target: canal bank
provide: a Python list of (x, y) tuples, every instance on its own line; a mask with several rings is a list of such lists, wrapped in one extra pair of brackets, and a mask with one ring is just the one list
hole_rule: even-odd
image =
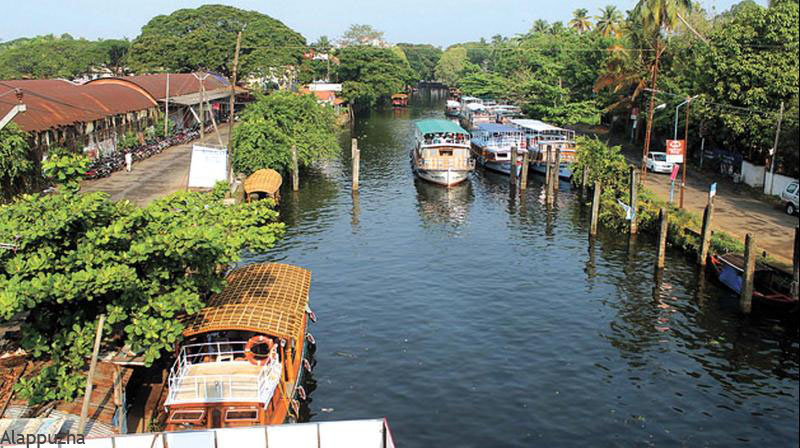
[(420, 91), (407, 110), (378, 112), (357, 119), (352, 130), (361, 150), (360, 194), (351, 193), (350, 134), (342, 135), (342, 157), (306, 173), (296, 194), (284, 186), (280, 213), (288, 228), (285, 236), (268, 255), (252, 255), (249, 260), (287, 261), (313, 270), (317, 342), (316, 388), (311, 395), (312, 422), (382, 415), (388, 417), (400, 446), (565, 446), (589, 443), (600, 446), (677, 445), (797, 444), (798, 348), (796, 329), (783, 327), (774, 321), (741, 319), (734, 299), (703, 277), (681, 252), (667, 252), (667, 271), (654, 279), (655, 243), (643, 234), (631, 245), (620, 235), (600, 232), (592, 244), (588, 240), (588, 213), (565, 182), (550, 213), (546, 205), (540, 177), (533, 175), (527, 192), (510, 196), (507, 177), (476, 171), (467, 182), (451, 191), (414, 180), (408, 157), (415, 118), (441, 118), (446, 93)]

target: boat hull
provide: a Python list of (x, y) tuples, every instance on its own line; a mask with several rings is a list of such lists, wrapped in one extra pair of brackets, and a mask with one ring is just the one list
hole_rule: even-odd
[(416, 169), (415, 172), (417, 176), (426, 181), (436, 184), (446, 186), (451, 186), (456, 185), (468, 179), (469, 171), (463, 170), (430, 170)]
[[(559, 178), (565, 180), (570, 180), (572, 177), (572, 173), (571, 169), (567, 166), (562, 166), (559, 171)], [(531, 163), (531, 169), (536, 172), (545, 176), (546, 172), (546, 165), (543, 163)]]

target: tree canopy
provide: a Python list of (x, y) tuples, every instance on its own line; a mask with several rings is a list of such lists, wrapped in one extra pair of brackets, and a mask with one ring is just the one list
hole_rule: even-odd
[(19, 345), (35, 359), (52, 362), (32, 378), (20, 381), (15, 387), (18, 395), (34, 404), (57, 400), (72, 400), (83, 392), (86, 368), (99, 315), (107, 316), (103, 340), (111, 350), (125, 345), (143, 356), (147, 366), (172, 350), (181, 338), (183, 327), (176, 316), (198, 312), (211, 292), (220, 290), (228, 264), (238, 261), (243, 247), (263, 252), (272, 246), (283, 230), (269, 200), (227, 207), (216, 195), (193, 192), (179, 192), (140, 209), (126, 201), (112, 202), (106, 193), (81, 194), (68, 189), (55, 194), (23, 196), (10, 205), (0, 206), (0, 241), (15, 242), (16, 251), (0, 249), (0, 322), (16, 317), (24, 320)]
[(339, 40), (340, 45), (346, 47), (356, 45), (372, 45), (380, 43), (383, 43), (383, 39), (384, 33), (367, 24), (352, 24)]
[(269, 95), (258, 95), (256, 101), (248, 105), (243, 114), (241, 123), (234, 130), (234, 142), (233, 164), (236, 171), (248, 175), (259, 169), (270, 168), (287, 173), (291, 166), (291, 147), (296, 146), (298, 155), (298, 161), (301, 166), (307, 166), (318, 160), (335, 156), (339, 151), (336, 129), (336, 120), (332, 108), (318, 104), (314, 95), (298, 95), (287, 92), (276, 92)]
[(111, 71), (115, 75), (125, 74), (123, 61), (127, 53), (129, 45), (129, 41), (116, 39), (92, 41), (84, 39), (75, 39), (67, 33), (60, 36), (47, 35), (14, 40), (0, 45), (0, 79), (34, 79), (63, 78), (72, 79), (104, 69)]
[(455, 46), (447, 49), (441, 56), (436, 66), (435, 71), (436, 79), (445, 83), (445, 84), (454, 86), (458, 84), (459, 80), (464, 77), (479, 70), (479, 66), (471, 62), (468, 58), (468, 53), (466, 48), (459, 46)]
[(432, 45), (424, 44), (418, 44), (400, 43), (396, 45), (403, 50), (411, 67), (416, 73), (418, 78), (422, 80), (435, 80), (435, 68), (442, 54), (442, 50)]
[(380, 48), (369, 46), (352, 46), (340, 49), (337, 55), (340, 62), (336, 70), (337, 77), (343, 85), (343, 97), (359, 108), (370, 107), (385, 101), (393, 94), (401, 91), (415, 79), (414, 73), (408, 63), (401, 58), (390, 49)]
[(229, 76), (232, 70), (233, 56), (238, 31), (243, 31), (238, 71), (241, 77), (252, 75), (268, 75), (273, 68), (300, 64), (306, 45), (305, 38), (279, 21), (259, 12), (242, 10), (231, 6), (215, 5), (205, 5), (195, 9), (180, 9), (169, 15), (156, 16), (143, 27), (140, 35), (132, 42), (128, 59), (130, 67), (137, 72), (168, 71), (188, 72), (200, 70), (210, 70)]
[(0, 130), (0, 201), (7, 200), (26, 189), (36, 175), (37, 171), (36, 167), (32, 160), (26, 134), (13, 123), (9, 124)]

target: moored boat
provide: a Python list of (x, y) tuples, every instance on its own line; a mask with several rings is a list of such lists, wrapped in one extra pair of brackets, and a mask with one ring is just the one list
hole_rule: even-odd
[(458, 101), (454, 100), (447, 100), (445, 108), (445, 115), (452, 117), (458, 117), (461, 111), (461, 105)]
[(409, 95), (404, 93), (399, 93), (392, 95), (391, 100), (393, 107), (407, 107), (408, 105)]
[(261, 169), (256, 171), (245, 179), (243, 186), (247, 201), (249, 201), (267, 198), (271, 199), (277, 204), (280, 199), (280, 195), (279, 191), (282, 183), (282, 177), (277, 171), (270, 169)]
[(557, 127), (538, 120), (524, 119), (510, 119), (510, 124), (524, 131), (527, 148), (530, 152), (530, 164), (532, 170), (541, 174), (546, 174), (548, 157), (548, 151), (551, 162), (555, 160), (557, 150), (560, 150), (560, 156), (559, 177), (566, 180), (571, 179), (572, 175), (571, 165), (576, 160), (577, 148), (574, 131)]
[[(757, 262), (755, 267), (753, 284), (754, 288), (752, 297), (753, 305), (762, 308), (779, 311), (798, 311), (798, 300), (792, 297), (788, 290), (782, 291), (778, 284), (776, 276), (776, 270), (765, 264)], [(741, 254), (728, 253), (723, 255), (709, 255), (707, 264), (717, 281), (735, 294), (740, 294), (743, 286), (744, 258)]]
[(198, 313), (181, 319), (185, 327), (183, 343), (178, 347), (176, 359), (169, 374), (167, 397), (165, 403), (167, 414), (166, 430), (205, 429), (278, 424), (299, 419), (299, 399), (305, 399), (305, 392), (302, 386), (304, 370), (310, 370), (309, 345), (313, 340), (307, 332), (307, 317), (311, 315), (308, 305), (311, 272), (295, 266), (269, 263), (251, 265), (235, 270), (226, 277), (227, 284), (223, 291), (211, 297), (207, 306)]
[(472, 133), (471, 145), (473, 154), (478, 164), (490, 170), (508, 175), (512, 172), (511, 163), (511, 151), (517, 151), (515, 173), (518, 177), (521, 172), (523, 157), (526, 150), (523, 130), (511, 126), (494, 123), (480, 123)]
[(429, 119), (416, 122), (415, 141), (415, 146), (411, 151), (411, 159), (412, 169), (417, 176), (427, 181), (446, 186), (451, 186), (466, 180), (470, 172), (474, 169), (475, 163), (470, 156), (470, 140), (469, 133), (456, 124), (447, 120)]

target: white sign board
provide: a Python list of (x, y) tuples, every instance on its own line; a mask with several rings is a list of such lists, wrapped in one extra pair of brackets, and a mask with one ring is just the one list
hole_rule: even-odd
[(205, 146), (194, 144), (192, 150), (188, 187), (211, 188), (218, 181), (227, 180), (227, 149)]

